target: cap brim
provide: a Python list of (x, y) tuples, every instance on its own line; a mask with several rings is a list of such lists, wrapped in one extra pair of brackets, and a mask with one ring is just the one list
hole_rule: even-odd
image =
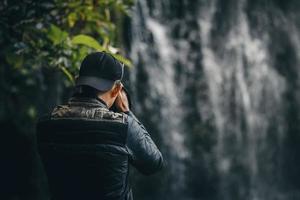
[(98, 78), (96, 77), (85, 76), (81, 76), (77, 78), (76, 82), (76, 86), (85, 85), (92, 87), (100, 91), (106, 91), (110, 90), (113, 86), (114, 85), (114, 81), (105, 79)]

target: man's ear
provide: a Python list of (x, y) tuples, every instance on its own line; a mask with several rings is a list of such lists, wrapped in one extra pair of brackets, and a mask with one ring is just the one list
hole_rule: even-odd
[(111, 97), (116, 97), (118, 95), (122, 88), (122, 84), (116, 84), (116, 85), (113, 89), (111, 93)]

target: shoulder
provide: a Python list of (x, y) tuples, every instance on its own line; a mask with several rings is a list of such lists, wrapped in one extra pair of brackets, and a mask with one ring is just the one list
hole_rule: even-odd
[(128, 117), (125, 113), (121, 113), (115, 112), (108, 110), (102, 110), (100, 109), (95, 112), (95, 118), (98, 119), (105, 120), (109, 120), (122, 123), (128, 123)]
[(44, 121), (50, 120), (69, 119), (85, 120), (98, 121), (109, 121), (123, 123), (128, 123), (128, 116), (124, 113), (120, 113), (111, 111), (104, 107), (100, 107), (80, 106), (73, 106), (66, 104), (64, 105), (59, 105), (57, 106), (48, 114), (39, 118), (39, 122)]
[(128, 129), (129, 135), (131, 134), (136, 136), (138, 135), (142, 135), (144, 137), (145, 134), (148, 135), (146, 128), (144, 126), (130, 110), (127, 114), (126, 112), (127, 121), (128, 125)]

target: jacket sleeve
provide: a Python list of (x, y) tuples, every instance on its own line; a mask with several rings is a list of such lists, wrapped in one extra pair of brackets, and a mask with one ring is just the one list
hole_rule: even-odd
[(127, 146), (130, 156), (130, 163), (142, 173), (148, 175), (152, 174), (159, 170), (163, 167), (163, 158), (161, 153), (151, 138), (149, 134), (145, 128), (137, 119), (132, 112), (128, 113), (128, 125), (127, 142)]

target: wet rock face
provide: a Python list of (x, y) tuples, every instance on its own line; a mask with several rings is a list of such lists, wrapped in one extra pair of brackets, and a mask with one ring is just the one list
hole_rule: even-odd
[[(167, 169), (161, 174), (148, 179), (140, 178), (136, 180), (136, 196), (141, 199), (204, 199), (271, 200), (275, 199), (288, 200), (300, 198), (300, 173), (297, 153), (300, 149), (299, 125), (299, 100), (300, 20), (299, 15), (300, 5), (299, 1), (272, 1), (245, 0), (152, 1), (137, 1), (130, 28), (132, 37), (130, 45), (131, 56), (135, 64), (130, 77), (134, 95), (134, 106), (135, 110), (159, 144), (168, 164)], [(146, 190), (151, 187), (151, 193)]]

